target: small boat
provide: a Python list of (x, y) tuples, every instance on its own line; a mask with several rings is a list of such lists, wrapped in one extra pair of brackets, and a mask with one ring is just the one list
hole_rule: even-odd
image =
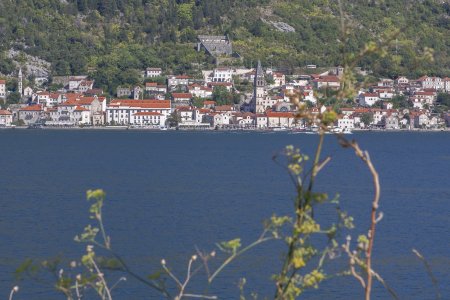
[(353, 133), (350, 128), (345, 128), (342, 132), (342, 134), (353, 134)]
[(276, 127), (272, 129), (274, 130), (272, 131), (286, 131), (289, 129), (285, 127)]

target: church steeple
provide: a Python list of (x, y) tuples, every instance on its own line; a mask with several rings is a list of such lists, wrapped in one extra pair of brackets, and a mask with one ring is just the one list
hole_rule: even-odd
[(23, 95), (23, 79), (22, 68), (20, 68), (18, 74), (18, 92), (19, 92), (22, 97)]
[(258, 59), (258, 63), (254, 79), (254, 91), (253, 95), (251, 111), (257, 113), (264, 113), (266, 108), (266, 103), (265, 103), (267, 99), (266, 83), (264, 75), (264, 72), (260, 62)]
[(258, 60), (257, 70), (256, 70), (254, 82), (254, 86), (257, 87), (265, 87), (266, 83), (265, 81), (264, 74), (261, 64), (261, 62), (262, 61)]

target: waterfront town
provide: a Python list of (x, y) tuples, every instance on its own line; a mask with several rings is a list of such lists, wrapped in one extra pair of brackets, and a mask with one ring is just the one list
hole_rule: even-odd
[[(116, 96), (110, 98), (86, 75), (52, 77), (52, 83), (58, 85), (59, 89), (51, 91), (46, 84), (49, 78), (36, 76), (31, 86), (24, 86), (24, 74), (21, 68), (17, 72), (17, 88), (20, 98), (17, 103), (4, 105), (0, 112), (0, 128), (28, 128), (121, 128), (166, 129), (170, 128), (196, 130), (220, 129), (225, 130), (311, 130), (311, 125), (296, 116), (297, 107), (291, 101), (296, 96), (312, 115), (333, 109), (338, 113), (333, 129), (339, 132), (368, 129), (373, 130), (442, 130), (450, 126), (450, 112), (446, 110), (437, 111), (439, 97), (450, 95), (450, 78), (423, 76), (415, 79), (402, 76), (392, 79), (380, 78), (377, 82), (359, 90), (354, 98), (340, 103), (326, 103), (323, 99), (335, 97), (341, 85), (344, 68), (339, 66), (314, 74), (318, 68), (314, 65), (306, 66), (310, 74), (287, 75), (268, 67), (264, 68), (259, 61), (255, 68), (217, 67), (211, 70), (202, 70), (200, 78), (183, 75), (166, 74), (164, 68), (150, 67), (142, 71), (142, 85), (117, 87)], [(0, 101), (5, 103), (9, 93), (6, 86), (6, 80), (0, 80)]]

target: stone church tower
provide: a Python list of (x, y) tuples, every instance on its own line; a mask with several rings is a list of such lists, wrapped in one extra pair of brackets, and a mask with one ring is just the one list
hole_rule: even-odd
[(23, 95), (23, 79), (22, 68), (20, 68), (18, 74), (18, 92), (19, 92), (22, 97)]
[(266, 86), (266, 82), (264, 77), (264, 73), (260, 61), (258, 61), (258, 65), (256, 71), (254, 79), (254, 91), (252, 104), (253, 111), (256, 113), (264, 113), (265, 111), (265, 107), (264, 102), (267, 96)]

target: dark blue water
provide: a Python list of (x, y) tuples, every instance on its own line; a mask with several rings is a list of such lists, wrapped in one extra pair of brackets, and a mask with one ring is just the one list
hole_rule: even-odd
[[(89, 222), (85, 190), (102, 187), (108, 193), (104, 211), (105, 224), (115, 250), (126, 258), (132, 268), (144, 276), (159, 270), (159, 261), (164, 257), (177, 275), (184, 276), (187, 261), (196, 249), (212, 250), (217, 242), (240, 237), (245, 244), (252, 241), (261, 233), (263, 220), (275, 213), (280, 215), (291, 211), (294, 190), (285, 171), (272, 161), (271, 156), (288, 144), (296, 145), (312, 155), (318, 136), (308, 135), (206, 132), (198, 133), (181, 132), (5, 130), (0, 132), (0, 298), (4, 299), (15, 284), (14, 270), (26, 258), (45, 259), (59, 254), (68, 260), (81, 257), (86, 246), (75, 243), (73, 239)], [(353, 135), (364, 149), (368, 149), (381, 177), (382, 189), (381, 209), (385, 216), (377, 228), (374, 257), (374, 267), (403, 299), (434, 299), (434, 289), (423, 265), (411, 252), (412, 247), (420, 250), (428, 260), (439, 283), (444, 300), (450, 298), (450, 183), (449, 175), (450, 157), (450, 135), (446, 133), (367, 133)], [(326, 138), (324, 154), (332, 156), (332, 161), (318, 177), (318, 188), (333, 195), (339, 193), (342, 207), (355, 217), (356, 230), (354, 236), (367, 231), (373, 189), (369, 173), (361, 162), (355, 158), (351, 151), (340, 148), (332, 136)], [(237, 283), (242, 276), (247, 278), (246, 292), (256, 291), (261, 297), (273, 295), (274, 288), (270, 276), (280, 268), (280, 257), (285, 245), (279, 241), (260, 246), (234, 262), (217, 279), (209, 289), (210, 294), (216, 294), (222, 299), (237, 299), (239, 294)], [(305, 294), (307, 299), (347, 299), (362, 298), (362, 290), (353, 278), (343, 277), (324, 282), (320, 289)], [(113, 291), (114, 299), (161, 299), (158, 293), (129, 278)], [(20, 291), (15, 299), (64, 299), (48, 285), (27, 280), (19, 283)], [(204, 292), (204, 274), (194, 278), (191, 292)], [(386, 299), (390, 296), (379, 283), (375, 283), (373, 299)], [(334, 217), (331, 210), (327, 208), (318, 216), (324, 220)], [(121, 274), (112, 274), (111, 281), (120, 278)]]

